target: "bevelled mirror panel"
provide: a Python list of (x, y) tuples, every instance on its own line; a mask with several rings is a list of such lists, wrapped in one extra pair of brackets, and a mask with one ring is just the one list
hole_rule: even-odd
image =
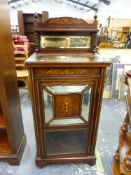
[(82, 112), (81, 116), (83, 119), (84, 120), (87, 122), (88, 122), (89, 108), (90, 110), (89, 106), (90, 107), (91, 91), (91, 88), (89, 88), (89, 89), (83, 92), (82, 99), (83, 97), (82, 102)]
[(46, 90), (42, 91), (44, 92), (44, 102), (45, 112), (44, 110), (45, 114), (45, 123), (47, 123), (51, 121), (52, 119), (53, 121), (53, 99), (52, 94), (46, 91)]
[(89, 36), (46, 36), (42, 35), (40, 38), (40, 47), (43, 48), (53, 49), (62, 48), (89, 48), (91, 47), (91, 37)]
[(80, 125), (86, 124), (88, 123), (90, 104), (91, 90), (91, 86), (87, 85), (78, 85), (80, 86), (74, 85), (68, 85), (62, 86), (59, 85), (55, 86), (46, 86), (43, 90), (43, 96), (44, 112), (43, 116), (45, 117), (45, 125), (50, 126), (59, 126)]

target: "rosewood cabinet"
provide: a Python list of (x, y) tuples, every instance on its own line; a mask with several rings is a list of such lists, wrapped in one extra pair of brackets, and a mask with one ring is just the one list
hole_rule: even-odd
[(32, 98), (34, 117), (35, 129), (37, 144), (37, 157), (36, 159), (37, 165), (41, 166), (47, 163), (68, 162), (74, 161), (85, 162), (89, 164), (94, 164), (96, 159), (95, 154), (95, 147), (98, 127), (101, 105), (104, 81), (106, 68), (110, 63), (99, 61), (93, 56), (86, 54), (82, 55), (72, 54), (52, 54), (34, 54), (26, 61), (26, 65), (28, 66), (30, 78), (30, 82)]
[(37, 53), (33, 54), (26, 62), (29, 72), (32, 101), (37, 148), (36, 162), (38, 166), (43, 166), (48, 163), (80, 162), (87, 163), (91, 165), (95, 164), (96, 159), (95, 154), (95, 149), (97, 134), (101, 105), (104, 80), (106, 71), (106, 67), (110, 65), (110, 63), (98, 58), (94, 55), (92, 53), (95, 47), (95, 38), (97, 30), (95, 24), (89, 25), (84, 20), (69, 18), (51, 18), (43, 24), (38, 24), (38, 26), (35, 30), (36, 40), (36, 49)]

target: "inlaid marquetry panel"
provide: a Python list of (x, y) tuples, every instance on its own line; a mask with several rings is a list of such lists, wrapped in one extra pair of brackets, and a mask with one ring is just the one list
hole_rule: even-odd
[(81, 96), (80, 94), (77, 94), (73, 95), (55, 95), (54, 100), (54, 117), (57, 118), (73, 117), (78, 117), (80, 116), (80, 112), (81, 106), (80, 108), (81, 102)]
[(34, 75), (36, 76), (40, 76), (38, 75), (43, 76), (41, 75), (47, 76), (51, 75), (55, 76), (62, 75), (94, 75), (99, 76), (100, 74), (100, 69), (94, 68), (35, 68), (34, 71)]

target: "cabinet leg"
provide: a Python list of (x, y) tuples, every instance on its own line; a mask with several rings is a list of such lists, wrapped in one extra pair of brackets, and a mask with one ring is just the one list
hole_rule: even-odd
[(36, 159), (36, 165), (40, 168), (42, 168), (48, 164), (42, 159), (38, 157)]

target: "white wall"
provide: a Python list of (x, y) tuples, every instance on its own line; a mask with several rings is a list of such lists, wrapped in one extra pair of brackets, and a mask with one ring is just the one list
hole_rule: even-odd
[(130, 18), (131, 20), (131, 0), (111, 0), (111, 2), (109, 6), (105, 5), (102, 2), (101, 4), (98, 12), (98, 16), (100, 20), (101, 21), (99, 22), (104, 24), (108, 17), (111, 16), (113, 18), (125, 18), (129, 19)]
[[(12, 9), (10, 9), (11, 24), (13, 25), (17, 24), (17, 11), (18, 10), (22, 10), (23, 12), (32, 13), (37, 12), (48, 11), (49, 13), (49, 17), (53, 17), (68, 16), (82, 18), (84, 19), (93, 18), (93, 17), (95, 13), (96, 12), (92, 11), (87, 12), (83, 10), (78, 10), (76, 9), (72, 6), (70, 6), (64, 3), (60, 3), (55, 1), (56, 0), (41, 0), (40, 2), (34, 3), (30, 3), (30, 5), (24, 5), (23, 7), (17, 8), (18, 9), (16, 10)], [(100, 23), (105, 24), (105, 22), (110, 15), (113, 18), (131, 18), (131, 0), (111, 0), (111, 4), (108, 6), (103, 3), (100, 3), (99, 8), (98, 15), (98, 19)]]
[(10, 10), (11, 24), (13, 25), (17, 24), (17, 10), (21, 10), (26, 13), (32, 13), (37, 12), (41, 13), (43, 11), (48, 11), (49, 13), (49, 17), (55, 17), (66, 16), (82, 18), (84, 13), (86, 12), (84, 11), (75, 9), (73, 6), (70, 6), (66, 4), (57, 2), (53, 0), (41, 0), (41, 1), (36, 3), (32, 3), (29, 5), (25, 5), (22, 7), (16, 9), (16, 10), (11, 8)]

